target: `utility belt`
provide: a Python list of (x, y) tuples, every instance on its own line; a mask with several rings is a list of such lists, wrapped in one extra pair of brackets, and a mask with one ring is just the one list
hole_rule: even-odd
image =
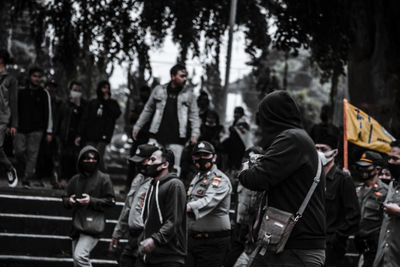
[(189, 235), (191, 238), (196, 239), (209, 239), (218, 238), (227, 237), (231, 236), (231, 230), (223, 230), (225, 231), (209, 232), (190, 232)]

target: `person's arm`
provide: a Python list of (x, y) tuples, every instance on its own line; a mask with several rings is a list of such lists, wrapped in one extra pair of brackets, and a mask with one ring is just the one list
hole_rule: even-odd
[(304, 161), (304, 152), (300, 150), (299, 146), (297, 145), (296, 140), (293, 136), (286, 134), (281, 134), (275, 138), (275, 140), (267, 150), (263, 157), (261, 157), (255, 165), (251, 166), (247, 169), (240, 172), (239, 179), (243, 186), (254, 191), (268, 191), (269, 188), (281, 182), (291, 175)]
[(164, 221), (159, 231), (151, 235), (151, 238), (155, 241), (155, 245), (163, 245), (169, 242), (177, 233), (177, 229), (181, 224), (185, 215), (186, 205), (186, 196), (185, 189), (182, 183), (175, 182), (170, 185), (168, 192), (168, 196), (166, 199), (165, 207), (167, 207), (163, 213)]
[(155, 101), (154, 97), (156, 93), (159, 89), (159, 87), (155, 87), (157, 88), (154, 88), (149, 98), (144, 107), (144, 108), (134, 126), (133, 129), (134, 132), (139, 132), (146, 123), (150, 120), (155, 108)]
[(53, 120), (52, 105), (51, 98), (49, 93), (47, 90), (43, 89), (43, 90), (45, 93), (45, 101), (46, 109), (45, 107), (46, 113), (47, 113), (45, 117), (47, 120), (47, 127), (46, 131), (47, 135), (52, 135), (53, 131)]
[(9, 87), (8, 89), (10, 102), (9, 103), (10, 108), (11, 112), (11, 119), (10, 128), (12, 128), (16, 129), (18, 126), (18, 83), (16, 79), (14, 78), (10, 78), (9, 81)]
[(193, 141), (194, 137), (196, 140), (194, 141), (198, 141), (197, 140), (200, 135), (200, 124), (199, 110), (197, 105), (197, 101), (195, 97), (193, 95), (191, 101), (189, 108), (189, 120), (191, 124), (191, 131), (192, 143), (197, 143)]
[(384, 204), (384, 211), (388, 214), (392, 216), (400, 216), (400, 206), (396, 203), (386, 203), (388, 204)]
[(348, 236), (357, 232), (359, 227), (359, 223), (361, 218), (360, 213), (360, 209), (358, 200), (355, 189), (354, 184), (351, 177), (345, 177), (341, 186), (341, 190), (342, 194), (340, 196), (342, 200), (342, 206), (344, 210), (344, 220), (343, 224), (338, 227), (337, 232), (340, 236)]
[(129, 229), (128, 224), (128, 220), (131, 207), (131, 203), (130, 202), (131, 198), (128, 196), (127, 195), (125, 202), (125, 203), (122, 209), (117, 223), (112, 234), (112, 238), (114, 238), (118, 240), (124, 237), (128, 230)]
[(224, 179), (218, 177), (214, 177), (212, 184), (208, 188), (203, 198), (197, 199), (199, 200), (189, 202), (190, 210), (194, 213), (196, 219), (200, 219), (208, 214), (231, 192), (231, 187), (228, 178)]
[(90, 200), (89, 205), (93, 209), (101, 211), (105, 208), (111, 207), (115, 205), (115, 198), (113, 186), (110, 179), (108, 175), (107, 176), (103, 181), (102, 188), (102, 196), (100, 197), (96, 197), (90, 196)]

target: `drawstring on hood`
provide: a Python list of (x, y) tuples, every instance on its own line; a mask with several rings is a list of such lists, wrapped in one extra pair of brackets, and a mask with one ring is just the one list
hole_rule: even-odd
[[(157, 210), (159, 217), (160, 223), (163, 224), (163, 218), (160, 207), (159, 202), (158, 193), (159, 195), (159, 185), (160, 181), (158, 180), (156, 183), (155, 188), (156, 186), (155, 194), (155, 198), (157, 209)], [(147, 210), (147, 214), (149, 214), (149, 205), (148, 201), (150, 201), (153, 193), (154, 186), (153, 184), (150, 188), (150, 191), (148, 195), (147, 193), (145, 199), (144, 203), (144, 207), (143, 207), (141, 215), (142, 219), (144, 219), (144, 212), (146, 208)], [(144, 224), (146, 224), (148, 217), (144, 220)]]
[(298, 128), (303, 129), (302, 123), (301, 121), (299, 108), (293, 98), (285, 91), (277, 90), (265, 96), (263, 100), (259, 103), (259, 115), (260, 125), (263, 134), (261, 139), (260, 144), (265, 150), (270, 146), (277, 135), (286, 130)]

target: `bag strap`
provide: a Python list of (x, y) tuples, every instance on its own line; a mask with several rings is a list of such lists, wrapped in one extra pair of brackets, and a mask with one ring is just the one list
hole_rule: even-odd
[(310, 200), (320, 180), (321, 170), (322, 172), (322, 165), (320, 159), (318, 155), (318, 166), (317, 173), (313, 180), (313, 183), (301, 205), (299, 209), (296, 214), (295, 221), (296, 223), (302, 216), (302, 215)]

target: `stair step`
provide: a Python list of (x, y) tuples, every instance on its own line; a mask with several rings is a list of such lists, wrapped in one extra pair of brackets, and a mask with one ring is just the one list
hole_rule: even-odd
[[(0, 213), (0, 232), (10, 233), (19, 233), (53, 235), (51, 234), (60, 235), (70, 235), (72, 228), (72, 218), (64, 216), (54, 216), (46, 215), (26, 214)], [(101, 235), (106, 237), (111, 236), (115, 226), (118, 220), (110, 220), (106, 219), (106, 227), (105, 232)]]
[[(32, 234), (10, 233), (0, 233), (0, 244), (3, 244), (1, 251), (2, 255), (26, 256), (41, 257), (71, 257), (72, 244), (70, 236), (56, 235), (40, 235)], [(110, 238), (101, 238), (91, 254), (91, 258), (104, 259), (110, 259), (111, 256), (108, 251), (108, 247), (111, 240)], [(126, 244), (128, 240), (121, 240), (121, 245)], [(3, 245), (7, 243), (7, 247)]]
[[(0, 213), (13, 213), (15, 214), (22, 213), (43, 215), (60, 216), (71, 217), (72, 211), (63, 207), (62, 201), (60, 197), (32, 196), (28, 196), (13, 194), (0, 194), (0, 199), (1, 203), (0, 208)], [(105, 215), (107, 219), (112, 219), (117, 220), (124, 204), (123, 202), (116, 202), (116, 206), (105, 210)]]
[[(72, 262), (73, 262), (72, 258), (68, 257), (57, 258), (55, 257), (45, 257), (31, 256), (9, 255), (0, 255), (0, 267), (24, 267), (28, 266), (33, 267), (53, 267), (57, 264), (57, 267), (68, 267), (72, 266)], [(91, 261), (94, 267), (109, 267), (118, 265), (117, 261), (113, 260), (91, 259)]]

